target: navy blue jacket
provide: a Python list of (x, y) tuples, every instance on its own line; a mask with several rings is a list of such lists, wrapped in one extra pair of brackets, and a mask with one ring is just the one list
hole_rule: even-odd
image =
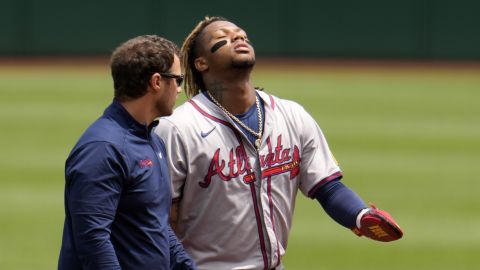
[(93, 269), (196, 269), (194, 263), (186, 253), (170, 227), (168, 220), (171, 203), (171, 189), (163, 142), (151, 131), (157, 122), (147, 127), (139, 123), (125, 110), (121, 104), (114, 100), (101, 117), (87, 129), (71, 152), (66, 162), (65, 173), (65, 219), (63, 236), (58, 268), (62, 270)]

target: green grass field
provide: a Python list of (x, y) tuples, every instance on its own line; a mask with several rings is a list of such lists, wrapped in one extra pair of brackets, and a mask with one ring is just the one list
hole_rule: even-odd
[[(390, 211), (406, 232), (404, 238), (397, 242), (384, 244), (357, 237), (328, 218), (317, 202), (299, 196), (292, 230), (284, 264), (288, 270), (325, 269), (382, 269), (480, 269), (480, 69), (417, 68), (373, 67), (324, 68), (306, 70), (295, 66), (294, 71), (268, 69), (260, 66), (254, 73), (254, 83), (272, 94), (298, 101), (315, 117), (326, 135), (332, 149), (344, 172), (344, 182), (360, 194), (362, 198)], [(69, 66), (0, 66), (0, 269), (56, 269), (63, 225), (63, 175), (64, 161), (71, 148), (86, 127), (102, 113), (112, 98), (112, 84), (107, 67), (85, 65), (77, 68)]]

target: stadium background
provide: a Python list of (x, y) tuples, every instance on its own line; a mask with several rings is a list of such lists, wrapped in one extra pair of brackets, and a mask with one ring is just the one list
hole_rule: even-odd
[[(480, 201), (479, 197), (480, 153), (480, 2), (472, 0), (338, 1), (163, 1), (154, 0), (126, 1), (1, 0), (0, 12), (0, 269), (56, 269), (63, 224), (63, 169), (65, 157), (84, 129), (99, 116), (111, 100), (112, 89), (107, 56), (120, 43), (136, 35), (153, 33), (167, 37), (181, 44), (183, 38), (204, 15), (220, 15), (230, 19), (246, 30), (253, 41), (259, 59), (253, 78), (255, 84), (278, 96), (298, 101), (317, 119), (345, 173), (344, 181), (365, 199), (391, 211), (405, 230), (405, 237), (401, 241), (385, 244), (358, 238), (329, 219), (316, 202), (299, 196), (285, 263), (287, 269), (478, 269), (480, 265)], [(186, 99), (181, 95), (178, 105)]]

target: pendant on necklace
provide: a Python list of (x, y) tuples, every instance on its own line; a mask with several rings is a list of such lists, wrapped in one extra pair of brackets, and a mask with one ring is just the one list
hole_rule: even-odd
[(259, 138), (255, 140), (255, 145), (257, 149), (257, 151), (260, 147), (261, 141), (261, 139)]

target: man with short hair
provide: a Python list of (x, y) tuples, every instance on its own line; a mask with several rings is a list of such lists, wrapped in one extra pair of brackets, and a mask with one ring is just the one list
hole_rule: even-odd
[(316, 198), (325, 210), (335, 221), (359, 234), (381, 241), (391, 241), (402, 237), (402, 231), (385, 211), (367, 207), (360, 197), (341, 182), (342, 174), (317, 123), (301, 106), (294, 102), (281, 99), (254, 88), (249, 76), (255, 64), (255, 53), (245, 31), (222, 17), (207, 18), (199, 23), (186, 39), (182, 48), (182, 62), (185, 71), (186, 93), (190, 100), (175, 110), (172, 116), (160, 119), (162, 125), (155, 130), (167, 144), (168, 158), (173, 184), (172, 226), (176, 226), (176, 232), (187, 250), (197, 262), (200, 269), (210, 270), (239, 269), (283, 269), (281, 260), (285, 253), (289, 232), (291, 228), (297, 190), (311, 198)]
[(114, 85), (114, 100), (101, 117), (86, 130), (72, 150), (66, 162), (65, 171), (65, 222), (58, 268), (62, 270), (92, 269), (196, 269), (195, 264), (187, 254), (171, 229), (168, 220), (171, 203), (171, 188), (166, 159), (165, 144), (151, 131), (158, 123), (155, 118), (171, 114), (183, 79), (177, 47), (174, 43), (161, 37), (153, 35), (146, 35), (131, 39), (119, 46), (111, 55), (111, 69)]

